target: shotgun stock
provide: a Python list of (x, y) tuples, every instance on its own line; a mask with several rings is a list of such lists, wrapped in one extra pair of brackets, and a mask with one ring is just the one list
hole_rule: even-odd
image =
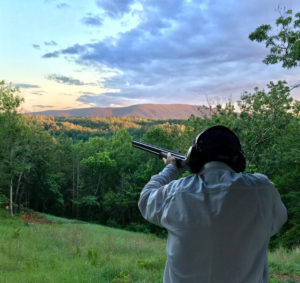
[(161, 158), (167, 158), (167, 154), (169, 153), (175, 158), (177, 165), (178, 168), (181, 168), (189, 170), (189, 167), (187, 166), (185, 162), (186, 158), (185, 154), (180, 153), (176, 152), (163, 148), (149, 144), (135, 140), (132, 141), (132, 146), (137, 148), (151, 153), (157, 155)]

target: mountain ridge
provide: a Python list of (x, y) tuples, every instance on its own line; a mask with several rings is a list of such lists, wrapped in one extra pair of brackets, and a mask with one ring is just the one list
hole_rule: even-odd
[(180, 104), (138, 104), (125, 107), (99, 107), (83, 108), (79, 108), (64, 110), (48, 110), (36, 112), (32, 112), (29, 114), (51, 116), (74, 117), (97, 117), (120, 116), (130, 116), (146, 118), (155, 119), (186, 119), (193, 115), (197, 117), (202, 117), (205, 115), (209, 115), (209, 110), (203, 107), (198, 105)]

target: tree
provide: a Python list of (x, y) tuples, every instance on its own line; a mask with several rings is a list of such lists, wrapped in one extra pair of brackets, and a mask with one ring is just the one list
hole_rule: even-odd
[[(252, 135), (254, 143), (253, 148), (255, 154), (251, 160), (254, 168), (268, 175), (277, 187), (288, 210), (289, 218), (287, 222), (281, 230), (271, 242), (271, 245), (282, 245), (288, 247), (299, 245), (299, 228), (300, 210), (299, 201), (300, 197), (299, 186), (300, 175), (299, 172), (300, 157), (299, 153), (300, 143), (299, 129), (300, 123), (299, 115), (300, 109), (300, 101), (295, 101), (288, 95), (292, 89), (300, 86), (300, 84), (295, 85), (291, 88), (287, 87), (285, 82), (279, 81), (277, 85), (272, 82), (268, 85), (271, 91), (267, 94), (263, 91), (256, 89), (256, 93), (248, 95), (246, 92), (240, 103), (242, 110), (241, 117), (246, 124), (255, 126), (255, 131)], [(266, 42), (266, 47), (270, 49), (270, 54), (262, 61), (266, 64), (275, 64), (282, 61), (282, 68), (292, 68), (300, 65), (300, 12), (296, 13), (294, 18), (292, 10), (285, 10), (276, 21), (276, 26), (280, 29), (277, 35), (268, 35), (272, 28), (270, 25), (262, 25), (249, 35), (250, 40), (254, 40), (260, 42)]]
[[(291, 110), (293, 109), (293, 99), (290, 95), (289, 88), (284, 81), (280, 81), (276, 83), (271, 82), (267, 85), (270, 91), (260, 90), (256, 87), (254, 93), (245, 92), (238, 103), (241, 112), (240, 116), (242, 136), (244, 136), (243, 141), (247, 157), (248, 165), (253, 166), (254, 171), (258, 166), (262, 170), (262, 164), (265, 164), (265, 160), (261, 155), (264, 150), (269, 150), (277, 141), (287, 126), (293, 118)], [(263, 170), (266, 174), (266, 170)]]
[(265, 42), (266, 48), (270, 48), (270, 52), (263, 61), (266, 64), (275, 64), (282, 61), (282, 67), (287, 69), (294, 67), (299, 66), (300, 62), (300, 12), (296, 13), (294, 17), (292, 10), (285, 10), (276, 21), (276, 26), (280, 29), (278, 33), (279, 34), (271, 35), (269, 33), (273, 28), (269, 25), (263, 25), (259, 26), (256, 30), (249, 35), (249, 39), (253, 41), (261, 42)]
[(18, 136), (18, 145), (15, 159), (21, 161), (27, 170), (20, 168), (18, 176), (22, 175), (22, 182), (19, 184), (19, 178), (16, 178), (17, 182), (15, 188), (15, 198), (19, 206), (23, 204), (25, 207), (41, 211), (47, 211), (47, 208), (52, 207), (58, 207), (57, 203), (61, 203), (61, 195), (59, 191), (63, 182), (58, 173), (56, 176), (56, 162), (58, 159), (56, 155), (55, 139), (51, 137), (49, 133), (43, 130), (42, 129), (40, 123), (32, 117), (23, 115), (19, 118), (24, 124), (24, 134)]
[(20, 167), (21, 165), (16, 158), (16, 154), (20, 135), (23, 128), (21, 117), (18, 110), (23, 100), (18, 94), (18, 88), (15, 88), (10, 85), (5, 84), (5, 82), (1, 80), (0, 85), (0, 102), (1, 124), (1, 128), (2, 158), (3, 166), (6, 173), (6, 176), (9, 181), (9, 203), (10, 213), (13, 217), (13, 183), (15, 175), (20, 171)]

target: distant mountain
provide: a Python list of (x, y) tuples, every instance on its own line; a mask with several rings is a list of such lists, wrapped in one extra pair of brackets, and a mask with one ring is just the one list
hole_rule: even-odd
[[(180, 104), (139, 104), (126, 107), (101, 107), (87, 108), (64, 110), (50, 110), (38, 112), (32, 112), (31, 114), (51, 116), (86, 117), (92, 117), (123, 116), (131, 116), (147, 118), (156, 119), (186, 119), (192, 115), (202, 117), (204, 113), (209, 114), (208, 110), (207, 110), (202, 107), (194, 105)], [(201, 111), (198, 111), (200, 107)]]

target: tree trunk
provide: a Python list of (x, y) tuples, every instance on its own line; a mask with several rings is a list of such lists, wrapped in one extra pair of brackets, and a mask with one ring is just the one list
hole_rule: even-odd
[(72, 162), (72, 209), (71, 207), (72, 211), (72, 217), (74, 217), (75, 213), (75, 206), (74, 202), (75, 198), (75, 160), (73, 155)]
[(100, 171), (98, 178), (96, 189), (95, 194), (94, 192), (95, 196), (97, 196), (97, 195), (100, 185), (102, 178), (102, 174)]
[[(78, 202), (79, 196), (79, 188), (80, 172), (80, 163), (78, 158), (77, 163), (77, 176), (76, 191), (76, 199)], [(79, 208), (77, 203), (76, 205), (76, 215), (77, 219), (79, 215)]]
[[(24, 187), (21, 188), (23, 189), (21, 189), (19, 194), (18, 201), (19, 212), (20, 212), (21, 200), (23, 199), (24, 193)], [(23, 201), (24, 206), (22, 207), (25, 207), (26, 203), (26, 199), (24, 204), (24, 202)]]
[(9, 124), (8, 122), (9, 127), (8, 138), (8, 143), (9, 161), (9, 166), (10, 180), (10, 184), (9, 193), (10, 197), (9, 201), (10, 215), (12, 216), (14, 215), (13, 210), (13, 172), (12, 168), (13, 158), (13, 145), (11, 123), (11, 114), (9, 110), (8, 113), (8, 118)]
[(9, 202), (11, 203), (9, 203), (10, 213), (11, 216), (14, 216), (13, 209), (13, 180), (11, 176), (10, 185), (10, 198)]
[(14, 202), (17, 203), (19, 195), (20, 188), (21, 184), (21, 181), (24, 171), (21, 171), (19, 174), (17, 185), (16, 191), (15, 193)]
[(14, 201), (17, 205), (18, 203), (18, 214), (20, 211), (20, 199), (19, 194), (21, 185), (21, 181), (24, 171), (21, 171), (19, 174), (17, 185), (17, 186), (14, 198)]

